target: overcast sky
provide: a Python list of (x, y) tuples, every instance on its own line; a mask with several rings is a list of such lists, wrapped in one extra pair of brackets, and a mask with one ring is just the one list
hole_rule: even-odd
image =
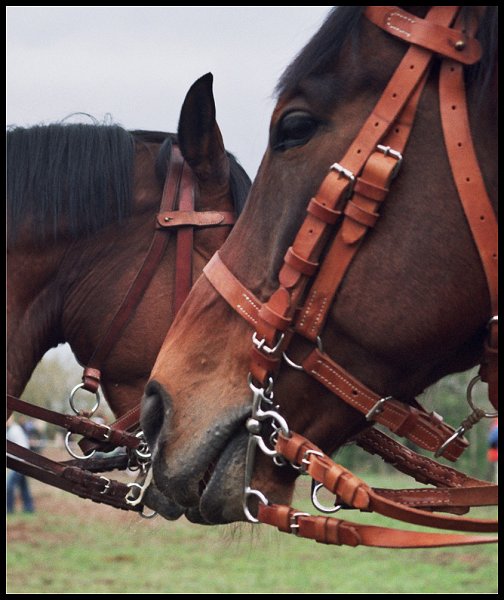
[(320, 26), (331, 7), (165, 7), (145, 6), (103, 7), (7, 6), (7, 124), (28, 125), (58, 121), (75, 112), (89, 113), (101, 121), (109, 114), (114, 121), (129, 129), (176, 131), (179, 113), (186, 92), (197, 78), (210, 71), (214, 74), (214, 90), (218, 119), (227, 149), (234, 153), (253, 179), (266, 146), (269, 119), (274, 105), (272, 93), (278, 79), (284, 69)]

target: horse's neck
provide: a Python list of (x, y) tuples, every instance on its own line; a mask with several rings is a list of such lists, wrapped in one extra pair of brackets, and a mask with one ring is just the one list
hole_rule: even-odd
[(59, 245), (46, 249), (24, 249), (20, 246), (10, 250), (7, 265), (7, 373), (8, 393), (15, 395), (21, 394), (33, 371), (45, 352), (62, 341), (59, 323), (62, 302), (57, 275), (59, 266), (65, 251), (63, 247)]

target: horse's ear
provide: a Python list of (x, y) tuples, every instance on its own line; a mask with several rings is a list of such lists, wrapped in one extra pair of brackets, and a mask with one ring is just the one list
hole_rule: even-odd
[(189, 90), (184, 101), (181, 111), (178, 128), (178, 141), (183, 156), (193, 170), (201, 185), (217, 184), (222, 185), (227, 183), (229, 179), (229, 161), (225, 151), (221, 133), (216, 121), (216, 112), (212, 88), (213, 76), (210, 72), (195, 81)]

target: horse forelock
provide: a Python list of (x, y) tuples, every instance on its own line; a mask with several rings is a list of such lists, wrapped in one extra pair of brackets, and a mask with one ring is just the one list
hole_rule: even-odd
[[(331, 10), (322, 26), (290, 64), (282, 75), (275, 89), (277, 97), (288, 96), (295, 92), (303, 80), (311, 76), (319, 76), (334, 69), (334, 62), (346, 40), (350, 39), (356, 49), (359, 35), (359, 22), (365, 7), (359, 6), (338, 6)], [(466, 81), (468, 86), (476, 89), (480, 98), (484, 97), (491, 91), (497, 62), (498, 36), (498, 6), (490, 6), (483, 12), (476, 37), (482, 45), (483, 55), (481, 60), (476, 64), (466, 68)], [(463, 19), (469, 20), (474, 11), (480, 7), (464, 6), (461, 13)], [(405, 6), (405, 10), (427, 7), (413, 7)]]

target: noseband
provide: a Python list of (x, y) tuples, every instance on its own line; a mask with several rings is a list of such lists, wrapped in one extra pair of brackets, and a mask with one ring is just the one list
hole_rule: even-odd
[[(456, 431), (413, 401), (411, 406), (373, 392), (329, 357), (321, 348), (321, 334), (327, 315), (343, 279), (366, 234), (378, 220), (380, 208), (399, 169), (433, 54), (442, 56), (439, 84), (442, 128), (453, 177), (485, 274), (490, 298), (491, 312), (480, 377), (488, 383), (491, 402), (497, 408), (497, 221), (484, 184), (472, 142), (463, 77), (463, 66), (476, 63), (482, 57), (479, 43), (474, 37), (478, 24), (476, 20), (467, 25), (457, 13), (460, 7), (432, 7), (425, 20), (405, 12), (397, 7), (367, 7), (363, 15), (386, 32), (411, 44), (372, 112), (339, 163), (334, 163), (307, 208), (307, 215), (286, 255), (278, 277), (280, 286), (264, 304), (234, 276), (216, 253), (203, 272), (222, 297), (254, 328), (249, 383), (253, 395), (252, 416), (246, 424), (250, 434), (246, 462), (244, 509), (247, 519), (276, 525), (279, 529), (326, 543), (396, 547), (423, 547), (494, 542), (494, 537), (456, 534), (428, 534), (366, 526), (326, 517), (314, 517), (288, 507), (271, 504), (261, 491), (250, 488), (257, 446), (279, 465), (288, 462), (334, 493), (342, 506), (371, 511), (419, 525), (473, 532), (496, 532), (496, 521), (432, 515), (432, 509), (464, 514), (470, 506), (493, 505), (497, 500), (497, 486), (471, 478), (415, 453), (375, 430), (361, 434), (356, 443), (422, 482), (434, 484), (437, 489), (391, 491), (375, 490), (332, 460), (306, 439), (291, 430), (273, 400), (273, 385), (283, 357), (293, 366), (312, 376), (342, 400), (363, 414), (370, 423), (379, 423), (424, 448), (455, 461), (469, 444), (462, 434), (487, 413), (476, 408)], [(286, 351), (294, 333), (318, 343), (298, 366), (286, 356)], [(275, 448), (270, 448), (260, 435), (263, 421), (273, 421)], [(257, 519), (249, 510), (252, 497), (258, 502)], [(318, 260), (327, 247), (323, 263)], [(335, 224), (339, 226), (331, 241)]]
[[(30, 404), (7, 394), (8, 413), (16, 411), (61, 427), (67, 431), (65, 442), (66, 448), (75, 460), (59, 463), (11, 442), (7, 446), (7, 466), (19, 472), (83, 497), (118, 508), (143, 512), (142, 496), (149, 483), (150, 452), (139, 428), (140, 403), (109, 426), (92, 420), (92, 416), (99, 406), (100, 398), (98, 391), (103, 365), (134, 315), (164, 255), (169, 239), (167, 232), (176, 231), (175, 296), (173, 314), (177, 313), (192, 286), (193, 229), (234, 225), (235, 213), (228, 211), (195, 211), (195, 199), (198, 189), (195, 177), (176, 145), (172, 145), (169, 167), (151, 244), (142, 264), (120, 306), (84, 368), (82, 382), (72, 390), (69, 401), (75, 415), (63, 415), (51, 410)], [(97, 473), (126, 468), (140, 471), (140, 482), (127, 484), (114, 481)], [(77, 405), (76, 393), (80, 388), (96, 396), (96, 403), (90, 411), (81, 410)], [(76, 454), (71, 450), (69, 441), (72, 434), (82, 435), (79, 445), (84, 454)], [(111, 452), (117, 448), (127, 449), (125, 453), (103, 458), (93, 458), (96, 451)]]

